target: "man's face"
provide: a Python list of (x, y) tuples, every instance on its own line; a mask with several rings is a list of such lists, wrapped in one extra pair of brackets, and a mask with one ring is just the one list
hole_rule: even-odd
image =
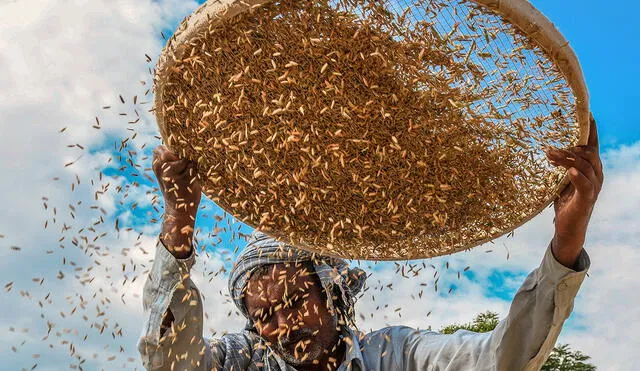
[(267, 271), (252, 275), (247, 285), (245, 299), (246, 307), (258, 332), (280, 355), (287, 363), (296, 366), (318, 363), (322, 356), (332, 351), (338, 339), (337, 323), (327, 307), (325, 294), (315, 273), (306, 264), (275, 264), (267, 267)]

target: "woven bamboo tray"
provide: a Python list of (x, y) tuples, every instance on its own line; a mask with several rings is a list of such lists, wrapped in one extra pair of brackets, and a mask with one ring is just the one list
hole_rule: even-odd
[[(409, 25), (420, 32), (409, 32), (397, 14), (373, 27), (360, 19), (312, 1), (249, 1), (209, 1), (184, 20), (163, 51), (155, 71), (155, 112), (163, 141), (178, 154), (197, 162), (205, 194), (232, 216), (289, 244), (323, 254), (348, 258), (383, 260), (426, 258), (465, 250), (509, 233), (542, 211), (568, 182), (566, 174), (547, 165), (541, 150), (544, 145), (565, 146), (587, 144), (589, 111), (588, 93), (576, 55), (555, 26), (526, 0), (476, 0), (463, 3), (441, 0), (425, 1), (430, 7), (413, 4), (416, 14), (438, 5), (438, 11), (424, 11), (423, 17), (431, 17), (434, 26), (420, 28), (418, 20)], [(458, 19), (468, 21), (448, 36), (448, 24)], [(360, 7), (384, 17), (390, 14)]]

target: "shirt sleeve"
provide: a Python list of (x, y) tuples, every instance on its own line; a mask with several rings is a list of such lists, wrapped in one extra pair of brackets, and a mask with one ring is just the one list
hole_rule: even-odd
[(573, 310), (574, 299), (583, 281), (590, 266), (590, 260), (587, 252), (583, 249), (573, 270), (568, 268), (558, 262), (553, 255), (550, 244), (539, 267), (529, 274), (515, 295), (508, 314), (493, 331), (485, 333), (477, 333), (464, 330), (459, 330), (453, 334), (447, 335), (424, 331), (412, 331), (408, 332), (403, 343), (403, 369), (419, 370), (539, 370), (547, 360), (556, 342), (565, 321)]
[[(185, 259), (177, 259), (170, 253), (158, 237), (156, 248), (156, 253), (153, 264), (144, 286), (143, 297), (143, 304), (145, 320), (141, 336), (138, 343), (138, 348), (143, 364), (147, 370), (207, 370), (211, 360), (211, 350), (203, 338), (203, 311), (200, 293), (190, 278), (190, 271), (195, 261), (195, 249), (192, 249), (192, 255)], [(168, 308), (174, 316), (172, 328), (166, 330), (162, 337), (160, 332), (162, 320)]]

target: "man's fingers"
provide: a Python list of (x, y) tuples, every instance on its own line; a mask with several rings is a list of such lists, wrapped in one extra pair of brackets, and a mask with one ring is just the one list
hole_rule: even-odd
[(599, 151), (599, 141), (596, 123), (595, 119), (592, 113), (590, 115), (590, 123), (589, 136), (588, 140), (587, 145), (595, 148)]
[(152, 168), (153, 166), (154, 170), (161, 164), (161, 148), (159, 148), (163, 146), (159, 146), (155, 148), (154, 147), (153, 151)]
[(187, 175), (187, 177), (193, 181), (194, 178), (197, 178), (197, 165), (193, 162), (189, 162), (189, 163), (183, 172), (183, 173)]
[(576, 190), (577, 197), (581, 199), (585, 202), (592, 202), (593, 198), (596, 197), (596, 192), (595, 187), (591, 180), (581, 172), (574, 167), (573, 167), (568, 170), (569, 177), (571, 182)]
[(175, 177), (181, 175), (187, 168), (190, 163), (189, 159), (181, 159), (164, 145), (160, 145), (153, 150), (153, 168), (157, 175), (161, 174), (164, 177)]
[(600, 181), (604, 180), (603, 179), (603, 167), (597, 149), (594, 149), (594, 147), (586, 146), (579, 146), (577, 147), (569, 148), (568, 151), (572, 152), (588, 161), (593, 167)]
[(154, 169), (155, 172), (158, 173), (158, 170), (162, 168), (164, 164), (168, 161), (167, 157), (169, 156), (170, 151), (163, 145), (161, 145), (154, 148), (153, 153), (153, 160), (152, 165)]
[(185, 170), (186, 170), (190, 163), (190, 161), (185, 159), (169, 162), (165, 162), (162, 166), (164, 176), (174, 177), (181, 176)]
[(588, 160), (569, 151), (563, 150), (552, 150), (549, 154), (549, 158), (552, 164), (566, 168), (567, 170), (574, 168), (586, 177), (596, 188), (598, 192), (600, 187), (600, 182), (592, 165)]
[(161, 164), (167, 162), (171, 162), (180, 160), (180, 159), (176, 154), (169, 150), (166, 146), (162, 145), (155, 147), (153, 151), (154, 159), (154, 163), (157, 158), (157, 162)]

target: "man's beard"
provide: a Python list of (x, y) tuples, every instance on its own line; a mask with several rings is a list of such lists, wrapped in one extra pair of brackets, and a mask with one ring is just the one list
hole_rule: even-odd
[[(314, 335), (314, 331), (309, 329), (303, 328), (278, 341), (274, 346), (274, 348), (285, 362), (293, 366), (298, 366), (310, 363), (314, 360), (318, 360), (322, 356), (324, 347), (317, 341), (318, 337)], [(293, 351), (288, 350), (294, 345)]]

